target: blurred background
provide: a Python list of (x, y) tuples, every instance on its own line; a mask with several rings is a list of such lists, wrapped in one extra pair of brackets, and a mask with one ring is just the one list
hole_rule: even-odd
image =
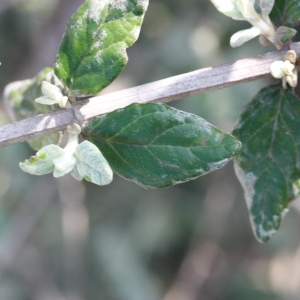
[[(242, 190), (235, 176), (232, 163), (219, 170), (190, 182), (161, 190), (146, 190), (116, 175), (112, 184), (102, 188), (86, 182), (78, 182), (68, 175), (60, 179), (54, 179), (52, 175), (37, 177), (22, 173), (17, 164), (35, 153), (24, 143), (0, 149), (0, 299), (7, 300), (244, 300), (299, 300), (300, 288), (300, 208), (296, 201), (292, 206), (278, 234), (264, 245), (257, 242), (252, 233)], [(237, 30), (250, 27), (247, 23), (235, 21), (220, 14), (208, 0), (151, 0), (139, 40), (128, 50), (129, 62), (123, 73), (104, 93), (142, 84), (202, 68), (212, 66), (263, 53), (275, 49), (261, 47), (256, 39), (237, 49), (229, 48), (229, 38)], [(83, 2), (78, 0), (0, 0), (0, 91), (10, 82), (34, 77), (44, 66), (53, 66), (57, 50), (66, 25), (71, 16)], [(199, 115), (227, 132), (231, 131), (243, 107), (267, 83), (266, 79), (234, 87), (208, 93), (169, 103), (174, 107)], [(10, 122), (1, 100), (0, 124)]]

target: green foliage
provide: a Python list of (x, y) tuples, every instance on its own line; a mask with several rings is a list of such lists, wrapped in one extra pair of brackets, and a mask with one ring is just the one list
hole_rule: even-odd
[(279, 85), (273, 85), (266, 88), (262, 89), (246, 108), (242, 114), (233, 132), (234, 135), (241, 140), (243, 146), (235, 159), (237, 174), (244, 188), (247, 202), (250, 212), (253, 229), (258, 240), (265, 242), (278, 230), (283, 216), (287, 209), (289, 202), (296, 198), (299, 192), (297, 181), (300, 179), (300, 137), (299, 133), (300, 123), (300, 100), (294, 96), (291, 90), (285, 90)]
[(273, 23), (277, 26), (282, 26), (295, 27), (299, 25), (300, 21), (300, 1), (298, 0), (276, 0), (272, 11), (270, 15), (270, 17)]
[(97, 146), (105, 156), (113, 170), (120, 175), (145, 187), (162, 188), (186, 181), (197, 177), (224, 166), (236, 153), (240, 147), (240, 142), (230, 135), (223, 132), (199, 117), (191, 114), (180, 111), (163, 104), (133, 104), (125, 108), (117, 110), (107, 115), (96, 118), (83, 131), (87, 138)]
[(127, 57), (125, 49), (133, 44), (138, 37), (145, 12), (148, 5), (148, 0), (105, 1), (93, 0), (88, 0), (82, 5), (71, 19), (68, 25), (58, 53), (55, 65), (55, 73), (58, 77), (69, 89), (70, 95), (78, 97), (97, 93), (107, 86), (120, 74), (127, 62)]
[[(119, 109), (107, 115), (96, 118), (83, 130), (85, 137), (97, 146), (86, 141), (79, 145), (77, 150), (70, 155), (72, 161), (76, 159), (76, 166), (71, 168), (73, 176), (78, 180), (85, 179), (100, 185), (110, 184), (112, 177), (112, 169), (121, 176), (147, 188), (162, 188), (193, 179), (219, 168), (223, 166), (238, 153), (241, 147), (239, 140), (215, 127), (201, 118), (161, 104), (133, 104), (123, 109)], [(87, 0), (73, 16), (69, 22), (58, 52), (54, 68), (55, 76), (51, 69), (46, 69), (34, 79), (19, 83), (7, 89), (6, 98), (16, 119), (26, 118), (51, 109), (36, 103), (32, 100), (41, 96), (41, 84), (43, 80), (54, 83), (57, 88), (45, 83), (42, 87), (49, 86), (50, 94), (40, 98), (41, 103), (61, 103), (51, 93), (52, 88), (67, 102), (68, 97), (81, 97), (96, 94), (111, 83), (120, 74), (127, 62), (126, 48), (132, 45), (138, 37), (149, 0)], [(289, 202), (298, 195), (298, 183), (300, 172), (297, 165), (299, 141), (296, 136), (297, 116), (300, 111), (298, 100), (290, 90), (284, 90), (277, 85), (263, 89), (247, 107), (234, 131), (234, 135), (241, 140), (244, 144), (236, 159), (236, 168), (238, 176), (244, 187), (254, 231), (258, 239), (263, 242), (267, 241), (278, 229)], [(226, 15), (238, 20), (246, 20), (252, 24), (252, 29), (239, 31), (231, 37), (231, 45), (235, 47), (258, 35), (271, 42), (279, 49), (295, 36), (296, 30), (287, 26), (294, 27), (298, 25), (300, 17), (299, 9), (300, 1), (279, 1), (267, 0), (243, 2), (211, 0), (217, 9)], [(44, 168), (45, 157), (39, 155), (20, 164), (22, 168), (30, 173), (39, 173), (38, 168)], [(291, 63), (291, 68), (283, 67), (279, 68), (280, 76), (275, 78), (281, 78), (292, 86), (296, 85), (297, 77), (294, 67), (295, 59)], [(30, 142), (32, 147), (38, 149), (50, 143), (57, 143), (60, 139), (59, 133)], [(65, 155), (58, 161), (65, 166)], [(275, 28), (269, 19), (269, 15), (279, 28)], [(52, 157), (54, 152), (55, 148), (48, 148)], [(49, 162), (45, 168), (49, 172)]]
[[(51, 68), (44, 68), (37, 76), (32, 79), (25, 80), (11, 83), (5, 89), (4, 94), (5, 102), (12, 119), (17, 121), (35, 116), (42, 113), (46, 113), (54, 109), (54, 106), (47, 106), (39, 104), (34, 101), (37, 97), (41, 96), (41, 83), (45, 80), (53, 83), (59, 86), (59, 84), (56, 79)], [(44, 146), (54, 143), (55, 144), (59, 143), (61, 139), (61, 133), (55, 133), (47, 135), (27, 141), (30, 146), (35, 150), (38, 150)]]
[[(49, 176), (30, 176), (16, 169), (16, 159), (22, 159), (29, 153), (25, 144), (1, 148), (0, 164), (1, 178), (0, 198), (1, 247), (5, 256), (5, 267), (0, 286), (0, 299), (40, 299), (43, 294), (51, 298), (78, 297), (84, 299), (139, 299), (148, 300), (168, 298), (175, 291), (169, 288), (178, 286), (176, 281), (182, 274), (177, 274), (181, 264), (196, 254), (200, 265), (213, 259), (214, 268), (204, 282), (193, 284), (194, 299), (208, 298), (254, 300), (299, 299), (299, 288), (295, 283), (298, 267), (297, 262), (299, 216), (295, 212), (290, 214), (281, 233), (266, 245), (261, 246), (256, 244), (249, 231), (245, 206), (238, 191), (238, 183), (233, 177), (231, 164), (203, 178), (165, 190), (150, 190), (144, 191), (135, 185), (116, 178), (112, 186), (99, 188), (93, 184), (79, 183), (69, 177), (57, 180)], [(235, 59), (239, 56), (256, 55), (264, 51), (256, 41), (248, 44), (238, 51), (227, 47), (227, 38), (232, 34), (233, 26), (239, 30), (246, 28), (246, 24), (222, 18), (210, 1), (204, 0), (153, 0), (138, 46), (131, 54), (132, 65), (127, 70), (124, 79), (136, 84), (217, 64)], [(36, 65), (52, 51), (47, 42), (60, 40), (61, 25), (50, 20), (65, 20), (74, 10), (75, 1), (27, 0), (23, 1), (40, 9), (43, 3), (56, 5), (55, 14), (30, 11), (22, 14), (21, 5), (13, 5), (13, 9), (7, 10), (1, 6), (0, 31), (1, 38), (0, 59), (3, 85), (10, 78), (31, 72), (28, 64), (34, 60)], [(201, 94), (179, 102), (178, 106), (212, 120), (222, 127), (228, 128), (242, 106), (263, 85), (263, 79), (220, 91)], [(28, 286), (28, 270), (34, 273)], [(41, 153), (38, 158), (41, 162), (48, 157)], [(283, 43), (291, 36), (282, 35)], [(203, 22), (208, 17), (216, 23)], [(265, 1), (255, 0), (256, 5)], [(2, 123), (6, 122), (6, 118), (1, 116)], [(86, 180), (90, 179), (90, 175), (85, 175)]]

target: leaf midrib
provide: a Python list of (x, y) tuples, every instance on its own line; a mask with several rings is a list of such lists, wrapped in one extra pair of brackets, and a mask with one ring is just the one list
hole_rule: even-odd
[(223, 148), (227, 146), (230, 146), (238, 144), (236, 143), (228, 143), (219, 145), (205, 146), (200, 145), (194, 146), (182, 146), (178, 145), (162, 144), (136, 144), (120, 142), (107, 142), (107, 140), (93, 137), (89, 135), (89, 139), (92, 140), (97, 141), (110, 145), (115, 145), (115, 144), (124, 146), (141, 147), (146, 147), (150, 146), (159, 147), (172, 147), (177, 148), (175, 147), (187, 149), (202, 148), (218, 148), (222, 147)]

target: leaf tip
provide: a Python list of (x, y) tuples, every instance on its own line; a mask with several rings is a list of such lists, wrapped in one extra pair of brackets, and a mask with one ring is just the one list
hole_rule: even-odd
[(280, 227), (281, 223), (282, 220), (289, 210), (288, 208), (284, 208), (281, 212), (280, 215), (276, 215), (264, 217), (262, 219), (262, 213), (260, 217), (258, 217), (250, 216), (251, 223), (255, 236), (258, 241), (262, 243), (266, 243), (273, 235), (275, 235)]
[(277, 233), (278, 229), (276, 229), (271, 226), (269, 228), (265, 229), (263, 225), (264, 224), (252, 224), (253, 227), (253, 231), (256, 238), (260, 243), (265, 243), (270, 240), (270, 239), (273, 235)]

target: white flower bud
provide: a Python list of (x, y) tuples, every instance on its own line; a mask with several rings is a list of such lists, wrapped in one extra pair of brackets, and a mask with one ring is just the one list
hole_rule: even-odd
[(58, 104), (61, 108), (65, 108), (67, 105), (68, 101), (68, 97), (63, 95), (58, 87), (46, 81), (43, 81), (41, 85), (41, 89), (44, 96), (35, 99), (35, 102), (45, 105), (51, 105)]
[(271, 75), (275, 78), (282, 78), (282, 85), (285, 90), (287, 87), (287, 83), (292, 87), (296, 87), (297, 85), (297, 70), (294, 63), (291, 62), (296, 62), (296, 53), (292, 50), (291, 50), (286, 53), (284, 57), (285, 61), (277, 61), (273, 62), (270, 66)]
[(67, 130), (69, 134), (79, 135), (81, 132), (81, 126), (78, 124), (74, 123), (72, 124), (68, 126), (67, 125)]
[(292, 87), (296, 87), (297, 85), (297, 79), (298, 73), (297, 75), (297, 70), (294, 70), (292, 75), (287, 75), (286, 78), (287, 83)]
[(296, 63), (297, 55), (295, 51), (293, 50), (288, 50), (284, 56), (284, 61), (287, 60), (294, 64)]
[(285, 74), (283, 70), (284, 62), (282, 61), (276, 61), (272, 63), (270, 67), (271, 75), (275, 78), (282, 78)]
[(271, 73), (274, 78), (281, 78), (285, 75), (292, 76), (294, 72), (295, 67), (296, 66), (289, 61), (287, 60), (285, 61), (276, 61), (271, 64), (270, 69)]
[(289, 61), (287, 59), (285, 62), (284, 60), (283, 68), (282, 68), (285, 74), (289, 76), (292, 76), (293, 75), (293, 71), (295, 67), (296, 66)]

